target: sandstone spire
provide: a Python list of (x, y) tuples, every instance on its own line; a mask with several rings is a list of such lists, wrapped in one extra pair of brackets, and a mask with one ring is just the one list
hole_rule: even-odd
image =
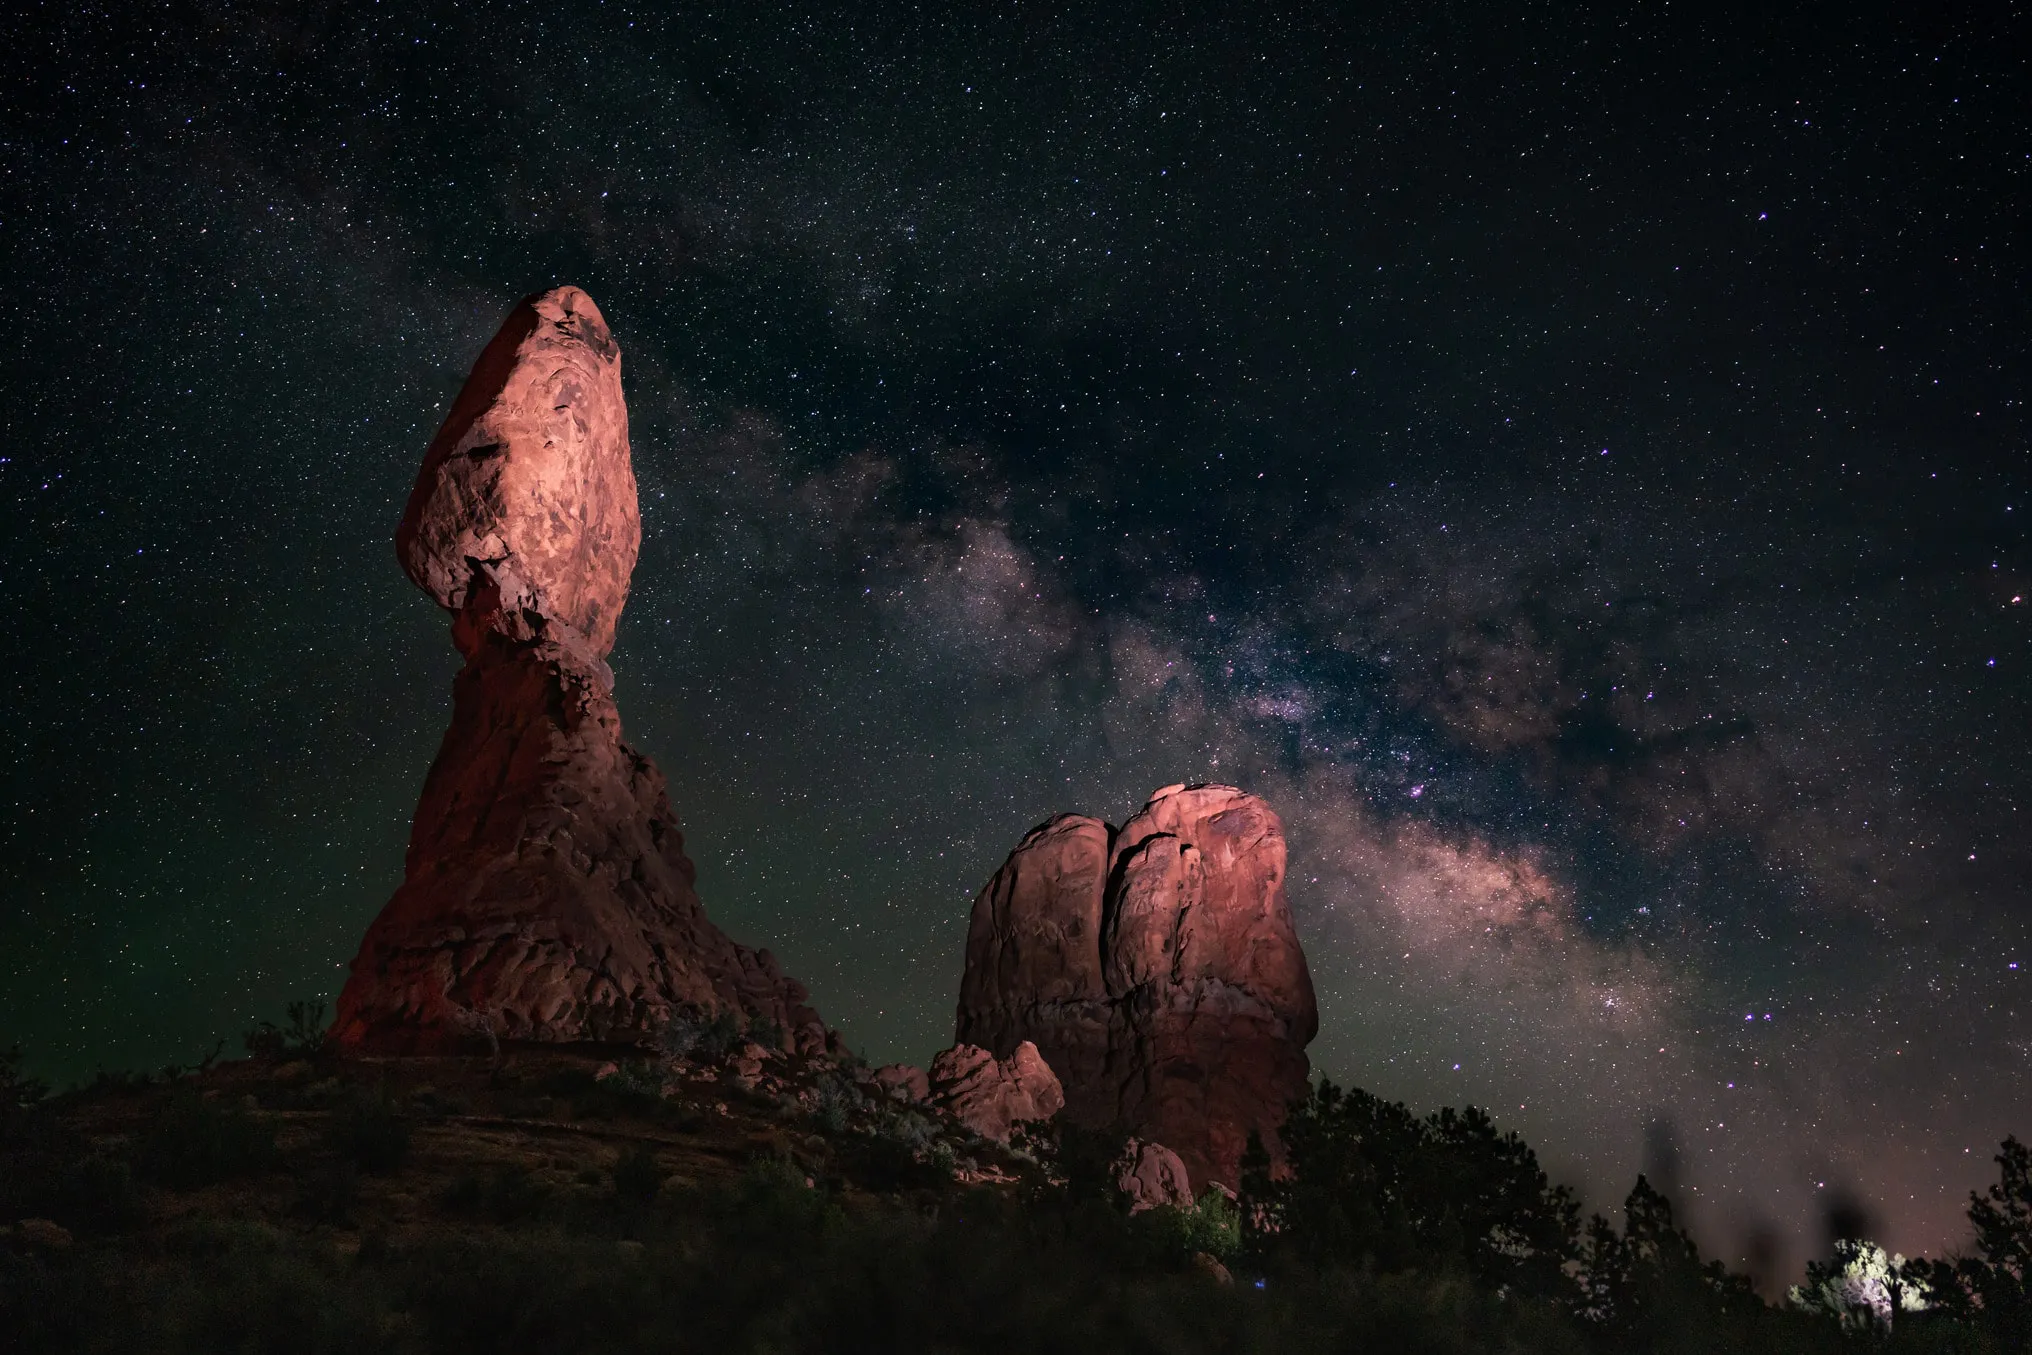
[(408, 847), (404, 882), (368, 930), (339, 1002), (335, 1037), (346, 1047), (393, 1052), (443, 1052), (501, 1040), (636, 1040), (648, 1038), (677, 1010), (731, 1010), (772, 1020), (807, 1048), (827, 1038), (802, 986), (783, 975), (770, 953), (736, 945), (705, 917), (660, 771), (623, 741), (607, 663), (641, 539), (618, 348), (592, 299), (575, 287), (558, 287), (521, 302), (480, 357), (427, 454), (395, 539), (404, 570), (450, 612), (465, 666), (455, 681), (453, 720), (426, 781)]

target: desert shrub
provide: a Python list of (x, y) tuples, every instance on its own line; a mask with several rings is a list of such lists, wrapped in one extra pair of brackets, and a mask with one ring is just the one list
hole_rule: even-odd
[(773, 1017), (764, 1015), (755, 1017), (750, 1020), (746, 1033), (748, 1039), (768, 1050), (778, 1050), (782, 1048), (785, 1034), (783, 1025)]
[(616, 1195), (622, 1199), (643, 1203), (653, 1201), (660, 1190), (667, 1175), (654, 1151), (649, 1146), (637, 1144), (625, 1149), (617, 1158), (611, 1172)]
[(601, 1090), (602, 1085), (591, 1070), (583, 1067), (569, 1067), (555, 1070), (545, 1075), (537, 1084), (537, 1090), (542, 1094), (577, 1101)]
[(850, 1122), (847, 1104), (838, 1099), (828, 1099), (822, 1098), (814, 1111), (814, 1117), (825, 1130), (832, 1133), (843, 1133), (849, 1128)]
[(446, 1212), (455, 1216), (509, 1224), (527, 1221), (541, 1213), (549, 1201), (549, 1190), (524, 1165), (514, 1163), (500, 1165), (487, 1174), (469, 1172), (461, 1174), (445, 1190), (440, 1201)]
[(286, 1008), (287, 1024), (278, 1027), (273, 1021), (263, 1020), (243, 1034), (243, 1043), (250, 1056), (280, 1060), (305, 1057), (322, 1050), (327, 1032), (327, 1006), (322, 999), (290, 1002)]
[(892, 1103), (878, 1103), (874, 1126), (877, 1134), (894, 1141), (913, 1153), (923, 1153), (940, 1137), (939, 1127), (928, 1117), (913, 1110), (897, 1107)]
[(378, 1274), (342, 1264), (328, 1247), (266, 1227), (201, 1220), (168, 1236), (163, 1261), (115, 1282), (133, 1287), (126, 1297), (143, 1316), (134, 1324), (155, 1333), (149, 1347), (174, 1351), (288, 1352), (292, 1355), (370, 1355), (402, 1349), (401, 1326), (391, 1308), (398, 1296)]
[(694, 1051), (709, 1059), (723, 1058), (740, 1043), (742, 1036), (740, 1023), (734, 1012), (722, 1009), (699, 1032)]
[(343, 1225), (351, 1223), (358, 1196), (359, 1166), (346, 1156), (316, 1162), (299, 1180), (293, 1208), (299, 1216), (315, 1222)]
[(46, 1216), (75, 1231), (119, 1232), (146, 1221), (145, 1203), (130, 1162), (119, 1156), (95, 1151), (79, 1158), (66, 1151), (43, 1148), (15, 1152), (0, 1160), (0, 1220)]
[(326, 1143), (338, 1156), (375, 1175), (397, 1171), (407, 1159), (410, 1145), (409, 1125), (394, 1109), (385, 1087), (374, 1093), (357, 1090), (333, 1111), (327, 1126)]
[(1501, 1297), (1462, 1274), (1382, 1273), (1337, 1266), (1244, 1273), (1227, 1289), (1147, 1246), (1140, 1222), (1099, 1198), (1056, 1209), (1001, 1191), (954, 1191), (847, 1207), (786, 1164), (765, 1158), (726, 1186), (663, 1190), (657, 1209), (628, 1212), (621, 1249), (612, 1211), (566, 1212), (538, 1229), (478, 1233), (449, 1230), (344, 1256), (323, 1242), (257, 1226), (200, 1222), (171, 1229), (163, 1243), (125, 1253), (81, 1248), (54, 1266), (0, 1255), (0, 1323), (10, 1355), (60, 1349), (249, 1352), (428, 1351), (459, 1355), (531, 1350), (581, 1355), (620, 1350), (647, 1352), (938, 1350), (963, 1355), (1024, 1351), (1279, 1352), (1394, 1350), (1410, 1355), (1560, 1355), (1589, 1350), (1810, 1350), (1835, 1347), (1747, 1345), (1688, 1326), (1662, 1345), (1595, 1346), (1569, 1318), (1537, 1301)]
[(60, 1178), (58, 1197), (51, 1212), (74, 1226), (107, 1231), (123, 1230), (139, 1226), (146, 1218), (146, 1210), (132, 1164), (124, 1158), (94, 1153), (67, 1165)]
[(658, 1033), (658, 1049), (663, 1056), (674, 1061), (682, 1061), (691, 1055), (708, 1024), (696, 1014), (688, 1012), (674, 1012)]
[(1160, 1253), (1176, 1257), (1202, 1252), (1224, 1261), (1233, 1259), (1240, 1251), (1242, 1239), (1240, 1216), (1237, 1206), (1218, 1190), (1208, 1189), (1193, 1206), (1160, 1206), (1136, 1216), (1136, 1226)]
[(816, 1099), (812, 1112), (822, 1127), (833, 1133), (842, 1133), (848, 1129), (853, 1115), (869, 1106), (869, 1098), (852, 1079), (835, 1070), (827, 1069), (817, 1074), (813, 1081)]
[(209, 1102), (186, 1092), (173, 1096), (141, 1139), (138, 1155), (141, 1168), (151, 1178), (171, 1187), (197, 1187), (267, 1169), (274, 1156), (274, 1130), (267, 1122), (240, 1105)]
[(48, 1085), (42, 1081), (28, 1076), (23, 1072), (23, 1056), (19, 1046), (15, 1045), (0, 1051), (0, 1117), (35, 1105), (48, 1095)]
[(929, 1150), (917, 1150), (900, 1138), (879, 1134), (855, 1140), (850, 1154), (859, 1177), (872, 1189), (888, 1192), (897, 1192), (935, 1187), (949, 1183), (954, 1161), (949, 1144), (941, 1157), (944, 1163), (942, 1168)]
[(663, 1076), (651, 1064), (637, 1061), (619, 1063), (616, 1071), (597, 1084), (603, 1091), (638, 1110), (650, 1108), (661, 1101), (664, 1089)]
[(440, 1203), (446, 1212), (458, 1216), (477, 1216), (482, 1213), (486, 1194), (484, 1178), (480, 1174), (468, 1171), (457, 1176), (441, 1193)]
[(92, 1081), (70, 1093), (87, 1100), (128, 1094), (149, 1089), (154, 1083), (147, 1073), (131, 1070), (107, 1070), (102, 1068), (95, 1071)]
[(1078, 1203), (1100, 1202), (1117, 1209), (1126, 1209), (1128, 1202), (1117, 1184), (1118, 1169), (1126, 1148), (1126, 1136), (1118, 1132), (1082, 1127), (1059, 1117), (1048, 1121), (1020, 1122), (1013, 1128), (1010, 1143), (1016, 1154), (1038, 1164), (1054, 1187), (1052, 1194), (1062, 1200)]

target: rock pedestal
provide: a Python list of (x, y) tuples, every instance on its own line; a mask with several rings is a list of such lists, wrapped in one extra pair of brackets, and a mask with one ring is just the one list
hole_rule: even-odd
[(1131, 1133), (1171, 1147), (1196, 1181), (1235, 1184), (1249, 1132), (1260, 1132), (1273, 1152), (1286, 1105), (1304, 1092), (1310, 1071), (1304, 1048), (1318, 1030), (1315, 998), (1284, 895), (1286, 849), (1280, 820), (1263, 800), (1229, 786), (1164, 787), (1118, 831), (1091, 817), (1060, 815), (1029, 833), (974, 902), (954, 1038), (1002, 1055), (1031, 1040), (1063, 1084), (1068, 1118), (1083, 1125)]
[(339, 1001), (334, 1037), (347, 1049), (395, 1053), (457, 1052), (515, 1041), (646, 1041), (674, 1014), (736, 1013), (775, 1021), (807, 1048), (827, 1038), (804, 990), (767, 953), (735, 944), (705, 916), (661, 772), (624, 742), (607, 662), (641, 539), (618, 350), (590, 297), (563, 286), (524, 300), (485, 350), (429, 450), (396, 536), (406, 573), (453, 615), (453, 637), (467, 662), (455, 682), (453, 716), (417, 808), (402, 885), (368, 930)]

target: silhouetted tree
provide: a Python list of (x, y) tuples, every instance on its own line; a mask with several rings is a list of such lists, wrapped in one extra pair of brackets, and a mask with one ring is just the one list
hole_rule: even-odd
[(1617, 1350), (1667, 1348), (1727, 1350), (1743, 1345), (1743, 1328), (1767, 1311), (1746, 1277), (1731, 1274), (1718, 1262), (1702, 1262), (1695, 1242), (1674, 1223), (1670, 1202), (1640, 1174), (1624, 1205), (1624, 1228), (1620, 1235), (1599, 1215), (1591, 1217), (1579, 1280), (1578, 1314), (1593, 1325), (1604, 1347)]
[(2032, 1278), (2032, 1151), (2014, 1137), (2005, 1139), (1996, 1158), (2001, 1178), (1983, 1194), (1971, 1193), (1967, 1214), (1975, 1234), (1975, 1254), (1956, 1259), (1909, 1263), (1905, 1271), (1925, 1287), (1928, 1301), (1945, 1316), (1983, 1328), (2009, 1350), (2032, 1346), (2032, 1293), (2028, 1293), (2028, 1278)]
[(1485, 1111), (1447, 1109), (1421, 1119), (1404, 1107), (1358, 1090), (1343, 1091), (1324, 1079), (1292, 1110), (1282, 1131), (1290, 1174), (1278, 1180), (1244, 1162), (1244, 1214), (1254, 1236), (1316, 1264), (1371, 1262), (1383, 1270), (1432, 1269), (1463, 1271), (1492, 1288), (1565, 1299), (1573, 1294), (1572, 1266), (1579, 1260), (1579, 1209), (1571, 1191), (1551, 1184), (1530, 1148), (1516, 1134), (1499, 1132)]

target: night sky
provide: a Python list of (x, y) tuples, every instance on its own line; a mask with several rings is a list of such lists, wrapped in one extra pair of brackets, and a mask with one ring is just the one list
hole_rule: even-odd
[(0, 420), (0, 779), (0, 1033), (56, 1078), (191, 1059), (297, 996), (335, 996), (361, 932), (398, 883), (410, 812), (448, 716), (456, 660), (444, 616), (400, 574), (390, 539), (426, 443), (472, 360), (516, 298), (561, 281), (587, 288), (622, 343), (646, 538), (614, 660), (628, 735), (668, 773), (710, 914), (740, 940), (772, 946), (858, 1050), (921, 1061), (949, 1041), (969, 900), (1027, 828), (1061, 809), (1121, 820), (1166, 782), (1224, 780), (1264, 794), (1288, 822), (1292, 902), (1321, 997), (1317, 1069), (1417, 1107), (1482, 1103), (1604, 1208), (1649, 1169), (1732, 1265), (1797, 1267), (1844, 1212), (1892, 1247), (1942, 1250), (2004, 1133), (2032, 1134), (2031, 550), (2027, 399), (2032, 120), (2025, 14), (1957, 27), (1940, 7), (1418, 4), (1065, 20), (1006, 5), (961, 18), (613, 4), (430, 9), (392, 4), (38, 9), (0, 52), (0, 251), (11, 309)]

